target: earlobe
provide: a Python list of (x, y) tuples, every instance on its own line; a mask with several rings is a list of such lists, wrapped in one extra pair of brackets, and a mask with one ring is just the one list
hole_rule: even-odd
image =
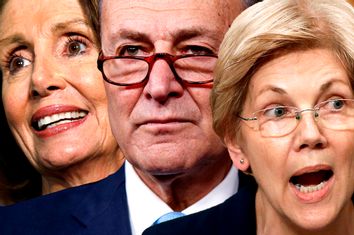
[(229, 154), (233, 162), (233, 165), (240, 170), (244, 172), (248, 170), (250, 166), (248, 159), (241, 148), (237, 144), (229, 142), (226, 142), (226, 145), (228, 149)]

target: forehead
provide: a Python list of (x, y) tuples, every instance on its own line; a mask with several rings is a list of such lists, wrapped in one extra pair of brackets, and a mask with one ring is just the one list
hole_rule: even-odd
[(259, 94), (268, 91), (278, 91), (282, 90), (287, 91), (292, 90), (296, 90), (296, 94), (300, 94), (301, 97), (304, 97), (312, 91), (318, 90), (326, 84), (336, 84), (340, 83), (344, 84), (348, 87), (350, 87), (350, 80), (342, 64), (332, 51), (327, 49), (311, 49), (304, 51), (298, 51), (287, 53), (273, 59), (261, 66), (251, 79), (250, 84), (251, 94)]
[[(208, 8), (213, 9), (216, 11), (222, 10), (222, 6), (230, 4), (230, 0), (207, 0), (209, 1), (201, 0), (162, 0), (164, 1), (158, 0), (101, 0), (102, 8), (104, 10), (112, 10), (112, 8), (117, 8), (117, 7), (121, 10), (127, 9), (130, 10), (148, 10), (166, 12), (182, 10), (194, 9), (203, 8), (203, 10), (208, 10)], [(216, 9), (216, 7), (220, 7), (220, 9)]]
[(66, 21), (75, 18), (85, 19), (84, 18), (83, 12), (79, 3), (77, 0), (62, 0), (58, 1), (54, 0), (38, 0), (32, 1), (12, 0), (8, 0), (5, 6), (2, 10), (0, 17), (0, 26), (2, 32), (9, 30), (14, 30), (19, 27), (28, 27), (32, 28), (35, 26), (40, 26), (47, 25), (54, 22)]
[[(149, 20), (150, 18), (159, 19), (158, 23), (163, 24), (168, 23), (170, 18), (177, 23), (179, 18), (189, 17), (190, 19), (202, 17), (212, 17), (204, 20), (213, 23), (209, 20), (225, 21), (232, 21), (235, 15), (236, 15), (240, 12), (242, 7), (241, 0), (207, 0), (209, 1), (201, 0), (162, 0), (102, 0), (101, 16), (103, 21), (107, 20), (111, 20), (122, 15), (122, 18), (134, 19), (142, 19)], [(162, 19), (162, 16), (167, 18)]]
[[(115, 34), (120, 30), (130, 30), (142, 31), (149, 34), (161, 34), (183, 29), (188, 28), (195, 28), (199, 27), (217, 31), (223, 36), (224, 31), (226, 31), (233, 19), (241, 10), (242, 6), (239, 0), (218, 1), (216, 0), (178, 0), (174, 1), (168, 0), (163, 1), (159, 0), (130, 1), (124, 0), (102, 0), (101, 23), (101, 33), (103, 38), (110, 37)], [(161, 35), (162, 38), (167, 35)]]

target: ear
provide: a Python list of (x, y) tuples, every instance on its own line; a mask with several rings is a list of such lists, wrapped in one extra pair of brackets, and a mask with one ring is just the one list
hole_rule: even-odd
[(240, 170), (244, 172), (245, 172), (249, 169), (250, 165), (249, 161), (247, 157), (240, 146), (239, 145), (234, 142), (236, 141), (225, 140), (225, 143), (227, 147), (229, 154), (233, 162), (233, 165)]

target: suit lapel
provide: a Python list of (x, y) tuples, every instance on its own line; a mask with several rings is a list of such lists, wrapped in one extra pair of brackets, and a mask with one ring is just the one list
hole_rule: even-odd
[[(73, 217), (77, 220), (83, 225), (87, 227), (92, 223), (97, 216), (101, 216), (105, 214), (105, 211), (109, 210), (112, 204), (123, 204), (127, 205), (127, 202), (125, 192), (125, 175), (124, 164), (117, 172), (100, 181), (94, 183), (90, 186), (90, 190), (87, 191), (84, 196), (81, 195), (82, 198), (77, 198), (78, 205), (73, 209), (72, 213)], [(116, 213), (121, 213), (117, 211)]]

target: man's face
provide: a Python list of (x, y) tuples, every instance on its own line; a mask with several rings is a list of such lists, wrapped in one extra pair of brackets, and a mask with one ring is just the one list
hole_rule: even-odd
[[(153, 66), (148, 80), (144, 85), (136, 87), (122, 87), (106, 83), (105, 86), (109, 102), (109, 114), (113, 132), (127, 159), (139, 170), (147, 171), (153, 174), (175, 174), (197, 169), (207, 164), (213, 164), (217, 161), (225, 160), (228, 156), (221, 142), (213, 130), (209, 100), (211, 85), (201, 86), (188, 86), (177, 81), (166, 61), (159, 59)], [(220, 44), (226, 31), (234, 18), (241, 10), (240, 3), (229, 4), (223, 1), (185, 0), (180, 1), (160, 0), (129, 1), (125, 0), (103, 0), (102, 4), (101, 25), (102, 48), (104, 55), (135, 55), (146, 56), (156, 53), (168, 53), (174, 55), (208, 53), (217, 53)]]

